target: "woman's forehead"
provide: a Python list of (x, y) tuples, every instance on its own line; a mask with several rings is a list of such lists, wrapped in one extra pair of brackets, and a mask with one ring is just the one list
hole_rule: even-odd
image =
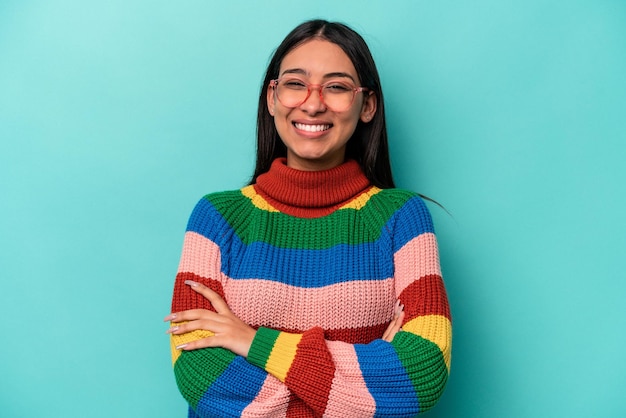
[(326, 77), (339, 76), (343, 74), (347, 75), (355, 80), (358, 79), (354, 65), (346, 53), (338, 45), (326, 40), (316, 39), (312, 39), (299, 45), (286, 54), (281, 63), (279, 73), (280, 76), (286, 73), (297, 74), (307, 77)]

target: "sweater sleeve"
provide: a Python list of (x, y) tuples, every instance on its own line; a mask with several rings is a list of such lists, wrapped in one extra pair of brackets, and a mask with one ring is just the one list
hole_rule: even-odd
[(406, 314), (402, 329), (390, 344), (380, 338), (368, 344), (352, 344), (326, 340), (322, 328), (314, 328), (300, 334), (282, 332), (261, 327), (257, 332), (247, 359), (284, 383), (288, 389), (315, 411), (317, 415), (351, 417), (383, 416), (410, 417), (432, 408), (442, 394), (449, 375), (451, 343), (451, 325), (449, 308), (440, 270), (437, 245), (430, 215), (421, 198), (415, 197), (406, 202), (396, 213), (386, 229), (392, 231), (388, 241), (393, 253), (395, 290), (397, 296), (404, 305)]
[[(182, 351), (175, 348), (181, 344), (213, 335), (208, 331), (196, 331), (186, 334), (170, 336), (170, 341), (174, 373), (179, 390), (189, 405), (188, 416), (193, 418), (208, 417), (237, 417), (247, 414), (262, 416), (271, 416), (285, 410), (290, 397), (290, 391), (277, 379), (228, 350), (220, 348), (207, 348), (190, 351)], [(210, 302), (183, 283), (189, 279), (202, 283), (224, 297), (220, 250), (217, 241), (224, 233), (215, 221), (217, 215), (209, 202), (204, 199), (198, 203), (191, 215), (185, 236), (181, 258), (175, 282), (171, 308), (171, 312), (178, 312), (190, 309), (203, 309), (214, 310)]]

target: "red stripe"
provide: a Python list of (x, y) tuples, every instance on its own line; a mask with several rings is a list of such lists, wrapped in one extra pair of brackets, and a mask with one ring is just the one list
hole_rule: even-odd
[(369, 326), (365, 326), (357, 328), (353, 328), (330, 330), (325, 331), (326, 340), (333, 341), (340, 341), (352, 344), (366, 344), (372, 342), (373, 340), (381, 338), (389, 323), (378, 324), (380, 325)]
[(298, 346), (296, 355), (286, 377), (285, 384), (300, 398), (320, 416), (325, 412), (335, 372), (334, 362), (324, 340), (324, 331), (320, 328), (314, 328), (309, 331), (305, 332)]
[[(372, 326), (365, 326), (356, 328), (336, 329), (324, 330), (324, 339), (330, 341), (340, 341), (352, 344), (366, 344), (371, 342), (376, 339), (382, 338), (384, 332), (388, 326), (389, 322)], [(297, 329), (279, 328), (278, 330), (290, 333), (299, 334), (303, 333), (307, 330)]]
[(427, 275), (412, 283), (401, 292), (400, 299), (405, 306), (405, 323), (418, 316), (431, 315), (442, 315), (449, 319), (451, 318), (448, 302), (444, 285), (441, 277), (437, 275)]
[(179, 312), (191, 309), (205, 309), (215, 311), (210, 302), (204, 297), (191, 289), (189, 285), (184, 284), (185, 280), (191, 280), (202, 284), (210, 288), (219, 294), (224, 297), (223, 289), (220, 282), (209, 278), (205, 278), (189, 272), (183, 272), (177, 274), (174, 287), (174, 295), (172, 301), (172, 313)]

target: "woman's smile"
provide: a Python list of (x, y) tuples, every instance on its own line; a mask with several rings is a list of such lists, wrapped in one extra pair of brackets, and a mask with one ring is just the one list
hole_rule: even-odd
[(329, 130), (332, 126), (332, 124), (309, 124), (305, 123), (293, 122), (293, 124), (296, 128), (296, 129), (308, 132), (323, 132)]

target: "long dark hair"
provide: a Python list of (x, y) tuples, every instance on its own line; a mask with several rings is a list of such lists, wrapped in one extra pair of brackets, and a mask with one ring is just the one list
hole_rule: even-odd
[(268, 171), (273, 160), (287, 155), (286, 147), (279, 137), (273, 119), (268, 110), (267, 103), (267, 89), (271, 80), (278, 78), (281, 64), (284, 57), (293, 49), (308, 40), (315, 38), (326, 40), (339, 46), (352, 61), (362, 86), (367, 87), (377, 98), (377, 109), (372, 120), (367, 123), (359, 122), (352, 137), (347, 143), (346, 158), (356, 160), (360, 165), (365, 175), (373, 185), (382, 188), (391, 188), (395, 187), (392, 175), (388, 149), (388, 144), (383, 95), (378, 72), (368, 46), (359, 34), (344, 24), (322, 20), (310, 20), (299, 25), (289, 33), (275, 51), (268, 66), (259, 96), (257, 123), (257, 147), (255, 171), (250, 183), (255, 183), (258, 176)]

